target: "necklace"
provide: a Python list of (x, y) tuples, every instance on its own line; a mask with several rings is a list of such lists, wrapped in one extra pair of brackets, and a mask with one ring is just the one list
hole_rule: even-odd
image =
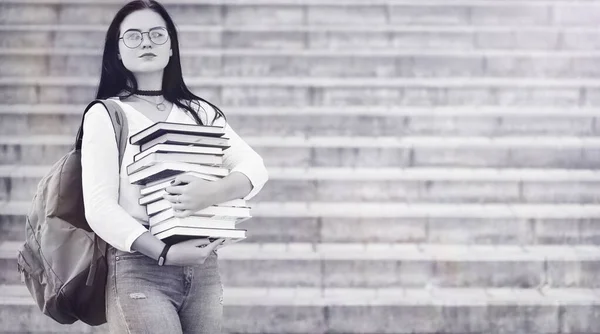
[(138, 96), (136, 95), (138, 94), (132, 94), (137, 98), (143, 100), (149, 103), (154, 104), (159, 111), (164, 111), (166, 108), (165, 104), (163, 103), (165, 100), (164, 96), (163, 95), (163, 100), (157, 104), (157, 103), (149, 101), (145, 99)]
[(163, 95), (163, 92), (160, 90), (138, 90), (134, 92), (134, 94), (148, 96), (158, 96)]

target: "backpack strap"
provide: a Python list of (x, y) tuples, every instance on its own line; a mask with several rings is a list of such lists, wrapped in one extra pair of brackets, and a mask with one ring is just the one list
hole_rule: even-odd
[(94, 233), (94, 250), (92, 256), (92, 260), (86, 281), (86, 286), (92, 286), (96, 275), (97, 267), (98, 263), (97, 259), (101, 253), (105, 258), (108, 251), (108, 245), (103, 239), (98, 237), (98, 235)]
[[(127, 118), (122, 109), (117, 102), (109, 99), (102, 100), (98, 99), (89, 103), (84, 112), (84, 116), (82, 118), (82, 122), (76, 137), (75, 149), (80, 151), (83, 134), (83, 122), (85, 115), (90, 108), (92, 106), (97, 103), (102, 103), (105, 107), (111, 120), (115, 134), (115, 138), (119, 152), (119, 160), (118, 167), (120, 171), (125, 149), (127, 144), (128, 132), (128, 125)], [(96, 273), (99, 255), (101, 255), (105, 257), (108, 251), (108, 244), (96, 234), (94, 234), (94, 250), (91, 264), (86, 281), (86, 286), (92, 286)]]
[(125, 149), (127, 144), (128, 134), (128, 123), (127, 118), (123, 111), (117, 102), (109, 99), (102, 101), (107, 109), (112, 122), (116, 140), (119, 151), (119, 171), (121, 166), (124, 154)]

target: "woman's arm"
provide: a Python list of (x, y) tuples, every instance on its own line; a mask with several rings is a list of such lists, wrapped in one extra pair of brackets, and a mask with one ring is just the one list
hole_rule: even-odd
[(142, 253), (151, 258), (158, 260), (159, 257), (165, 245), (165, 243), (154, 236), (150, 231), (146, 231), (146, 232), (140, 235), (132, 244), (131, 248)]
[[(85, 115), (83, 126), (83, 134), (81, 150), (82, 179), (83, 197), (86, 220), (97, 235), (111, 245), (120, 250), (132, 252), (132, 245), (136, 239), (148, 231), (139, 221), (135, 219), (118, 203), (119, 197), (119, 185), (120, 179), (118, 161), (118, 151), (113, 128), (110, 118), (104, 106), (98, 103), (92, 106)], [(141, 248), (142, 253), (149, 256), (154, 255), (156, 249), (161, 241), (152, 236), (156, 241)]]
[(223, 165), (231, 170), (228, 176), (218, 181), (218, 189), (221, 189), (219, 203), (235, 199), (243, 198), (244, 200), (248, 200), (255, 196), (264, 186), (268, 180), (268, 173), (261, 156), (257, 153), (233, 130), (229, 124), (225, 124), (225, 137), (230, 138), (229, 143), (230, 147), (224, 151)]
[(246, 197), (253, 189), (253, 185), (249, 178), (244, 174), (240, 172), (233, 172), (224, 178), (214, 183), (218, 184), (216, 188), (221, 190), (217, 194), (215, 199), (216, 203), (221, 203), (232, 200)]

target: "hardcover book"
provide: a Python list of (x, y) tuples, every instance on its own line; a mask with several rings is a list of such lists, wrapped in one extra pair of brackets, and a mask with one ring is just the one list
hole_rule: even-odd
[[(157, 238), (168, 244), (173, 244), (187, 240), (200, 237), (217, 238), (226, 238), (227, 240), (217, 248), (233, 243), (238, 242), (246, 238), (246, 230), (240, 229), (233, 230), (227, 229), (196, 228), (195, 228), (185, 227), (173, 227), (164, 231), (154, 234)], [(152, 227), (151, 232), (152, 234)]]
[[(195, 212), (194, 215), (201, 216), (217, 216), (228, 217), (245, 218), (250, 217), (250, 207), (231, 207), (215, 206), (211, 206), (204, 209)], [(160, 200), (155, 202), (150, 203), (146, 205), (147, 213), (150, 217), (162, 211), (172, 208), (172, 202), (165, 199)]]
[(194, 146), (163, 144), (158, 144), (151, 147), (144, 151), (138, 153), (134, 155), (134, 162), (139, 160), (152, 153), (179, 153), (202, 154), (222, 156), (224, 155), (222, 148), (210, 147)]
[(152, 153), (138, 161), (134, 162), (127, 166), (127, 173), (130, 174), (161, 162), (174, 162), (191, 163), (212, 166), (220, 166), (223, 160), (221, 156), (206, 155), (200, 154), (176, 153)]
[(228, 229), (236, 229), (236, 222), (232, 220), (224, 220), (209, 218), (201, 217), (189, 216), (181, 218), (177, 217), (168, 219), (156, 224), (150, 226), (155, 233), (161, 232), (170, 228), (175, 227), (205, 228)]
[(183, 173), (170, 176), (166, 178), (156, 180), (152, 182), (147, 183), (140, 191), (141, 195), (144, 196), (156, 192), (165, 188), (171, 185), (171, 181), (175, 180), (178, 175), (188, 175), (193, 176), (209, 181), (215, 181), (220, 179), (223, 177), (193, 172), (183, 172)]
[(181, 162), (161, 162), (156, 164), (129, 174), (129, 180), (131, 184), (145, 185), (148, 183), (162, 179), (178, 175), (185, 172), (196, 172), (210, 175), (223, 177), (228, 175), (229, 171), (227, 168), (201, 165), (197, 164)]
[(130, 144), (135, 145), (140, 145), (159, 137), (164, 134), (170, 133), (173, 134), (179, 134), (214, 137), (220, 137), (224, 135), (224, 128), (219, 126), (208, 126), (192, 124), (169, 122), (156, 122), (147, 128), (140, 131), (130, 137)]
[[(203, 213), (203, 211), (207, 209), (203, 209), (185, 218), (192, 217), (197, 218), (201, 218), (209, 220), (224, 221), (229, 221), (238, 224), (242, 222), (251, 218), (249, 214), (244, 216), (228, 214), (221, 214)], [(169, 208), (154, 215), (149, 217), (149, 222), (150, 226), (154, 226), (159, 224), (165, 221), (173, 219), (173, 218), (177, 219), (180, 217), (174, 217), (174, 208)], [(209, 208), (220, 208), (222, 207), (213, 206)], [(245, 209), (249, 212), (249, 208)]]
[[(151, 193), (145, 196), (141, 197), (138, 201), (140, 205), (146, 205), (164, 199), (163, 196), (169, 194), (165, 188), (162, 189), (153, 193)], [(218, 206), (241, 207), (247, 207), (246, 201), (242, 199), (237, 199), (229, 201), (223, 203), (217, 204)]]
[(183, 134), (170, 133), (166, 133), (145, 143), (140, 145), (140, 151), (145, 151), (150, 148), (158, 144), (170, 144), (177, 145), (196, 146), (211, 147), (225, 149), (229, 148), (229, 138), (224, 137), (214, 138)]

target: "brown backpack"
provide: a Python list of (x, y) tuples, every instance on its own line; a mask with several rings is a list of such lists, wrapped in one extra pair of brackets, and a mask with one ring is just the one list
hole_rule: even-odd
[[(60, 159), (40, 181), (26, 217), (26, 241), (19, 249), (17, 256), (17, 266), (21, 277), (42, 312), (61, 324), (71, 324), (78, 320), (93, 326), (100, 325), (106, 322), (105, 307), (105, 287), (107, 275), (107, 267), (106, 256), (107, 244), (93, 232), (85, 218), (82, 189), (81, 170), (81, 145), (83, 134), (83, 116), (82, 122), (76, 137), (76, 141), (70, 152)], [(111, 118), (119, 151), (119, 168), (122, 160), (128, 134), (127, 119), (119, 105), (113, 100), (95, 100), (86, 107), (84, 115), (94, 103), (103, 103)]]

